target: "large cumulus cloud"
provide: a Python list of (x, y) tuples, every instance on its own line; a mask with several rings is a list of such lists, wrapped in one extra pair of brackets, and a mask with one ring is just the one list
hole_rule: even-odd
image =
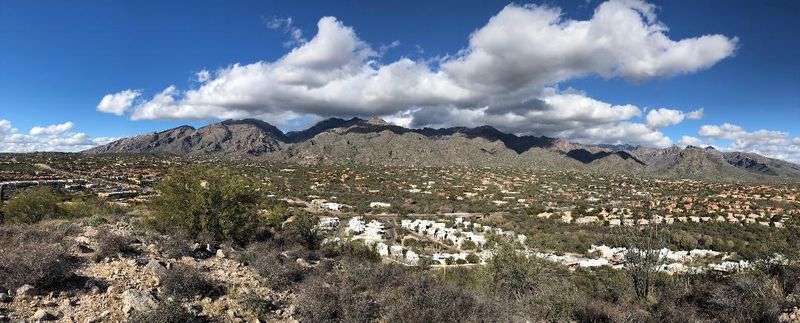
[(0, 151), (5, 152), (23, 152), (46, 151), (81, 151), (99, 145), (108, 143), (119, 138), (100, 137), (93, 138), (82, 132), (72, 132), (75, 123), (70, 122), (44, 126), (35, 126), (27, 133), (23, 133), (13, 126), (11, 122), (7, 120), (0, 120)]
[[(558, 8), (532, 5), (509, 5), (469, 36), (467, 46), (455, 55), (425, 60), (400, 59), (392, 62), (381, 62), (381, 53), (357, 37), (356, 31), (331, 16), (319, 19), (317, 33), (312, 39), (293, 42), (298, 45), (278, 60), (232, 65), (203, 75), (197, 88), (181, 90), (172, 85), (150, 97), (130, 104), (124, 100), (106, 111), (112, 113), (130, 110), (130, 119), (188, 119), (258, 117), (281, 126), (300, 118), (312, 119), (333, 116), (380, 116), (402, 125), (491, 125), (505, 131), (556, 136), (587, 142), (624, 142), (660, 146), (672, 144), (658, 129), (675, 121), (649, 126), (632, 120), (642, 116), (640, 107), (601, 102), (575, 90), (558, 91), (556, 85), (567, 80), (594, 75), (606, 78), (622, 77), (634, 81), (691, 73), (711, 66), (734, 53), (738, 40), (721, 35), (708, 35), (677, 40), (668, 38), (666, 26), (656, 19), (653, 5), (637, 0), (612, 0), (598, 5), (591, 19), (582, 21), (566, 19)], [(130, 91), (111, 95), (126, 99), (132, 95)]]

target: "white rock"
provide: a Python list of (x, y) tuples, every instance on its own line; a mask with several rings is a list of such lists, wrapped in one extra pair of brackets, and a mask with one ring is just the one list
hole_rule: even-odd
[(28, 297), (36, 295), (38, 292), (34, 286), (27, 284), (20, 287), (16, 290), (16, 295), (19, 296), (24, 297)]
[(158, 306), (157, 302), (154, 297), (142, 291), (138, 290), (131, 289), (126, 291), (122, 293), (123, 307), (123, 311), (127, 313), (132, 312), (130, 311), (145, 312), (155, 310)]
[(47, 321), (56, 320), (57, 316), (51, 313), (44, 309), (38, 309), (31, 318), (31, 320), (36, 321)]

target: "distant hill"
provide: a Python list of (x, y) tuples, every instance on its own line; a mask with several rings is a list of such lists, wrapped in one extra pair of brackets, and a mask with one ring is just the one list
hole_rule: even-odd
[(711, 147), (703, 148), (690, 146), (684, 149), (676, 146), (663, 149), (622, 145), (585, 145), (554, 138), (508, 134), (489, 126), (470, 128), (464, 127), (411, 129), (389, 124), (379, 119), (364, 120), (359, 118), (346, 119), (332, 118), (320, 122), (305, 130), (285, 133), (266, 122), (254, 119), (228, 120), (198, 128), (185, 126), (123, 139), (84, 151), (89, 154), (112, 153), (157, 153), (181, 155), (214, 155), (263, 159), (267, 161), (294, 162), (304, 164), (362, 164), (406, 166), (413, 165), (445, 166), (450, 165), (534, 167), (533, 168), (648, 175), (679, 178), (740, 181), (800, 181), (800, 166), (787, 162), (750, 153), (732, 152), (723, 153)]

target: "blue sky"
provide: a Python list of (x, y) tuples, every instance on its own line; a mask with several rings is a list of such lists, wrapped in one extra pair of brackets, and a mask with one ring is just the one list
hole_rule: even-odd
[[(341, 2), (291, 1), (201, 1), (191, 2), (135, 1), (0, 1), (0, 121), (0, 150), (75, 150), (104, 140), (187, 124), (199, 126), (228, 117), (259, 117), (289, 130), (328, 116), (380, 116), (401, 124), (436, 126), (490, 124), (506, 131), (563, 137), (582, 142), (629, 143), (662, 146), (669, 144), (714, 144), (721, 148), (753, 151), (790, 160), (799, 161), (800, 81), (800, 1), (612, 1), (578, 1), (535, 1), (510, 7), (507, 1), (369, 1)], [(537, 19), (559, 7), (561, 18), (551, 25), (561, 28), (571, 22), (589, 22), (612, 34), (617, 25), (600, 22), (598, 13), (638, 13), (642, 22), (671, 41), (697, 40), (689, 54), (656, 56), (669, 49), (650, 39), (638, 42), (616, 39), (608, 49), (580, 40), (563, 45), (576, 50), (539, 55), (535, 48), (570, 36), (569, 30), (542, 34), (545, 43), (525, 43), (525, 32), (503, 44), (495, 41), (526, 27), (535, 28)], [(423, 93), (387, 87), (368, 93), (388, 96), (366, 101), (364, 91), (350, 93), (352, 87), (375, 87), (381, 82), (363, 83), (348, 79), (371, 65), (370, 76), (404, 59), (414, 62), (402, 75), (409, 84), (429, 79), (440, 92)], [(323, 17), (336, 17), (330, 24), (332, 46), (351, 40), (354, 46), (345, 50), (353, 56), (334, 71), (325, 67), (280, 62), (290, 51), (308, 47), (310, 53), (329, 53), (319, 44), (331, 44), (317, 34)], [(314, 94), (332, 102), (329, 107), (297, 94), (299, 98), (289, 96), (297, 82), (338, 82), (344, 72), (348, 88)], [(120, 115), (97, 111), (102, 98), (128, 90), (137, 94)], [(476, 52), (497, 50), (510, 45), (508, 52), (519, 55), (492, 59), (495, 65), (482, 65)], [(188, 93), (224, 79), (229, 83), (197, 100)], [(258, 74), (235, 81), (228, 67), (237, 63)], [(173, 103), (154, 102), (153, 96), (174, 85)], [(272, 83), (288, 74), (274, 74), (289, 68), (303, 79)], [(518, 76), (502, 75), (502, 67), (518, 64), (524, 73)], [(659, 108), (676, 112), (659, 114), (661, 122), (647, 122), (650, 110)], [(498, 115), (479, 110), (483, 108), (512, 109), (516, 114)], [(200, 81), (195, 73), (209, 70), (209, 80)], [(574, 57), (573, 61), (541, 66), (564, 57)], [(328, 62), (341, 56), (302, 58)], [(716, 42), (698, 40), (705, 35), (718, 35)], [(651, 55), (628, 57), (638, 50)], [(688, 114), (702, 109), (702, 117)], [(292, 31), (302, 34), (293, 42)], [(532, 113), (546, 108), (556, 112)], [(154, 103), (149, 111), (143, 105)]]

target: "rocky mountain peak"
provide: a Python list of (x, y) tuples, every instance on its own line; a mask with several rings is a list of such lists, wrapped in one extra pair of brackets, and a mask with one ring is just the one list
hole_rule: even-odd
[(370, 118), (367, 122), (367, 124), (373, 125), (377, 125), (381, 126), (390, 125), (386, 121), (382, 119), (377, 117), (372, 117), (374, 118)]

